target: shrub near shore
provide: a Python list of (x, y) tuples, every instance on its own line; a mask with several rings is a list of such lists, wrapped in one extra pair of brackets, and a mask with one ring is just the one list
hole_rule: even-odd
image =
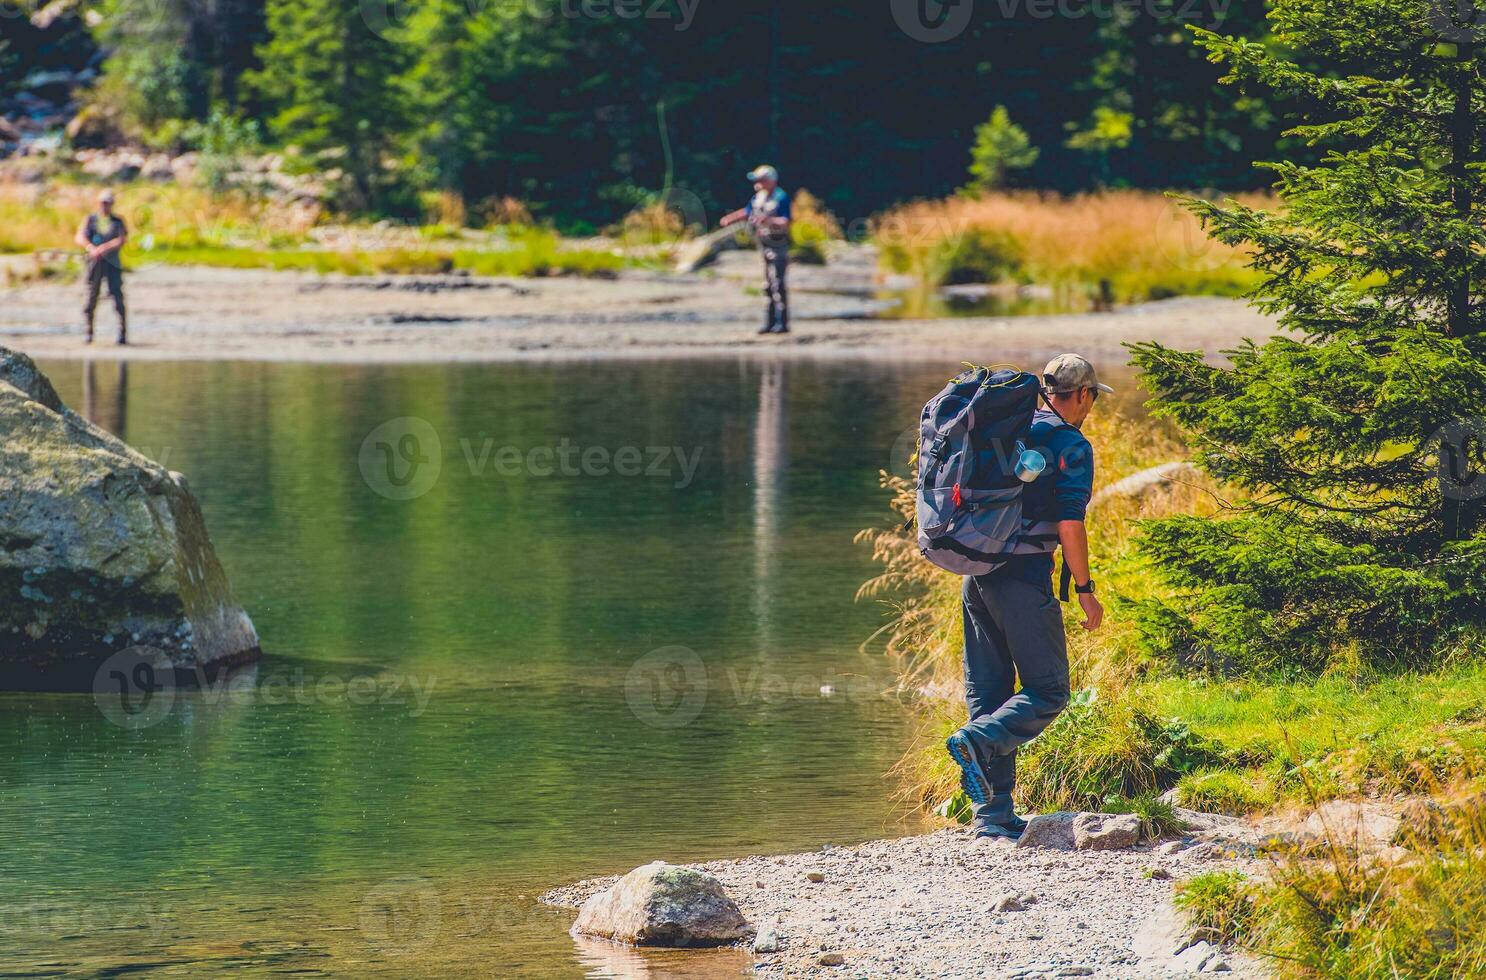
[[(878, 216), (871, 225), (872, 238), (880, 245), (883, 268), (913, 277), (924, 289), (965, 282), (992, 283), (1003, 281), (1031, 283), (1077, 294), (1087, 302), (1107, 282), (1115, 302), (1135, 302), (1185, 295), (1239, 295), (1256, 282), (1243, 251), (1207, 239), (1198, 219), (1163, 194), (1128, 189), (1062, 197), (1029, 192), (999, 193), (911, 203)], [(1257, 205), (1268, 200), (1252, 193), (1238, 198)]]

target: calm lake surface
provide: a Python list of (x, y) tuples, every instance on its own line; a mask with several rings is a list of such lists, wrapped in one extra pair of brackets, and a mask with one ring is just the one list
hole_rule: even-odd
[(883, 606), (853, 597), (874, 566), (854, 532), (891, 521), (876, 474), (903, 454), (920, 405), (958, 365), (676, 362), (380, 367), (192, 363), (44, 364), (67, 403), (190, 479), (235, 589), (259, 629), (266, 657), (229, 686), (162, 694), (161, 709), (130, 717), (90, 695), (0, 694), (0, 974), (81, 976), (299, 973), (344, 976), (736, 976), (749, 962), (742, 954), (638, 955), (570, 940), (570, 914), (536, 904), (544, 888), (645, 863), (810, 849), (912, 831), (886, 774), (914, 734), (884, 656), (858, 647), (883, 621)]

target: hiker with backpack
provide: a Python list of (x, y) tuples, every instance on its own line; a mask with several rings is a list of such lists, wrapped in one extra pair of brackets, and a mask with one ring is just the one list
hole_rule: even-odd
[(747, 220), (764, 259), (765, 291), (768, 301), (765, 325), (759, 330), (758, 334), (789, 333), (787, 275), (790, 255), (792, 210), (790, 195), (779, 186), (779, 173), (772, 165), (760, 165), (746, 176), (756, 189), (754, 195), (744, 207), (721, 217), (720, 225), (725, 228)]
[(947, 740), (947, 750), (961, 771), (961, 787), (973, 805), (976, 836), (1019, 838), (1027, 824), (1014, 813), (1013, 798), (1017, 749), (1043, 731), (1069, 703), (1069, 669), (1061, 606), (1052, 588), (1053, 551), (1064, 553), (1060, 599), (1068, 602), (1071, 583), (1083, 612), (1083, 629), (1098, 629), (1104, 616), (1089, 569), (1089, 549), (1084, 519), (1093, 484), (1093, 451), (1080, 429), (1101, 393), (1111, 392), (1084, 357), (1065, 353), (1048, 363), (1040, 379), (1021, 371), (975, 368), (962, 373), (926, 406), (921, 422), (917, 516), (921, 552), (936, 565), (964, 575), (963, 598), (965, 692), (970, 720)]

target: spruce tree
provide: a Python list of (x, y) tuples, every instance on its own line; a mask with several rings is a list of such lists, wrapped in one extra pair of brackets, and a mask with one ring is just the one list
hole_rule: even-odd
[[(1221, 365), (1153, 343), (1132, 346), (1156, 413), (1178, 422), (1202, 466), (1243, 495), (1218, 519), (1177, 518), (1146, 523), (1141, 548), (1177, 595), (1136, 604), (1137, 619), (1150, 646), (1171, 656), (1213, 656), (1230, 666), (1322, 669), (1339, 658), (1414, 665), (1479, 642), (1486, 615), (1486, 531), (1482, 524), (1481, 435), (1486, 434), (1486, 312), (1481, 303), (1486, 270), (1482, 127), (1486, 10), (1468, 0), (1274, 0), (1270, 14), (1275, 42), (1268, 45), (1198, 30), (1198, 43), (1229, 70), (1223, 81), (1250, 91), (1264, 90), (1305, 107), (1293, 134), (1324, 151), (1319, 164), (1271, 163), (1280, 197), (1275, 209), (1188, 202), (1221, 242), (1249, 247), (1262, 280), (1252, 299), (1286, 330), (1265, 343), (1245, 342)], [(1305, 70), (1282, 54), (1297, 51), (1337, 67), (1326, 75)]]
[(399, 5), (353, 0), (269, 0), (267, 8), (268, 39), (258, 52), (264, 68), (249, 76), (249, 82), (273, 110), (269, 129), (278, 138), (322, 157), (326, 166), (340, 165), (346, 176), (347, 206), (370, 209), (385, 202), (387, 185), (385, 164), (405, 126), (406, 113), (399, 97), (399, 73), (408, 59), (396, 41), (401, 29), (387, 14)]
[(970, 167), (971, 183), (967, 189), (973, 192), (991, 191), (1003, 186), (1010, 171), (1027, 169), (1035, 164), (1040, 152), (1031, 142), (1025, 130), (1012, 121), (1004, 106), (997, 106), (988, 121), (976, 128), (976, 139), (971, 151), (972, 163)]

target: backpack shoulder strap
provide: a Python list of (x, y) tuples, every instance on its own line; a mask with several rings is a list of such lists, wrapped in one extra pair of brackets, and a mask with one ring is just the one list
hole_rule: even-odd
[(1061, 424), (1056, 428), (1060, 429), (1076, 429), (1077, 427), (1069, 423), (1061, 414), (1052, 403), (1049, 397), (1046, 388), (1039, 384), (1039, 397), (1043, 403), (1047, 406), (1048, 410), (1058, 418)]

